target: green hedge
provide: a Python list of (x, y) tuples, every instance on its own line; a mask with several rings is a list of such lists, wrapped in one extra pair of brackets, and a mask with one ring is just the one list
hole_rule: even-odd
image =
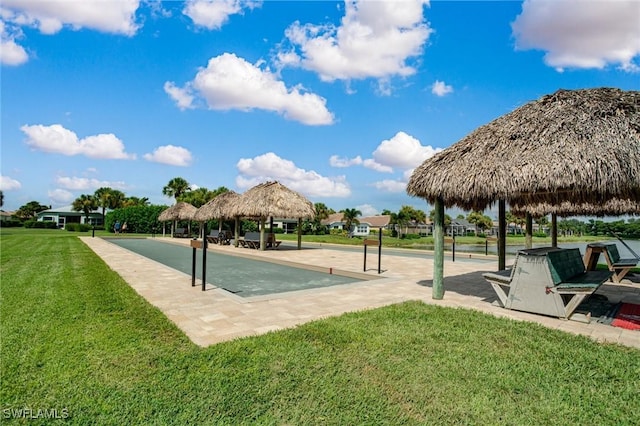
[(32, 228), (53, 229), (57, 229), (57, 224), (56, 222), (48, 221), (43, 221), (29, 220), (24, 222), (24, 227), (27, 228)]
[(23, 225), (23, 223), (21, 221), (17, 220), (8, 220), (6, 221), (0, 221), (0, 227), (6, 227), (4, 228), (13, 227), (22, 227)]
[(67, 223), (64, 228), (66, 231), (75, 232), (87, 232), (92, 229), (92, 226), (87, 224), (73, 223)]
[(126, 230), (127, 233), (157, 233), (162, 231), (162, 223), (158, 221), (158, 217), (162, 211), (168, 208), (168, 206), (160, 205), (150, 205), (148, 206), (132, 206), (114, 210), (106, 214), (105, 221), (105, 229), (114, 232), (114, 226), (117, 220), (122, 225), (126, 222), (127, 225)]

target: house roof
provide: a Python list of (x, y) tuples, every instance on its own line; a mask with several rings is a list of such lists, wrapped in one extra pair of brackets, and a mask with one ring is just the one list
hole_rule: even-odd
[[(390, 221), (391, 217), (390, 215), (375, 215), (377, 216), (359, 217), (358, 220), (359, 222), (368, 224), (372, 227), (383, 227), (388, 226)], [(322, 225), (330, 225), (336, 223), (343, 223), (343, 213), (335, 213), (330, 215), (327, 219), (323, 219), (321, 222)]]
[[(49, 214), (54, 214), (75, 215), (81, 215), (85, 214), (81, 211), (74, 211), (71, 204), (67, 206), (64, 206), (45, 210), (38, 213), (38, 216)], [(101, 215), (101, 211), (97, 210), (89, 213), (90, 215), (95, 214)], [(108, 208), (106, 211), (110, 211)]]

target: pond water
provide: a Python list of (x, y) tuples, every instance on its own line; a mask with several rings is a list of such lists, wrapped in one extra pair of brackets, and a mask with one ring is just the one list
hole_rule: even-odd
[[(456, 253), (460, 252), (475, 253), (486, 253), (490, 255), (498, 255), (497, 245), (494, 241), (487, 246), (483, 245), (456, 244)], [(603, 240), (599, 242), (615, 243), (620, 253), (621, 257), (626, 258), (635, 256), (618, 240)], [(579, 248), (583, 255), (586, 251), (587, 242), (559, 243), (558, 246), (562, 248)], [(640, 241), (636, 240), (625, 240), (625, 243), (636, 253), (640, 256)], [(506, 249), (507, 255), (515, 255), (519, 250), (524, 249), (524, 244), (520, 245), (507, 245)], [(433, 245), (426, 245), (415, 248), (433, 250)], [(445, 244), (445, 251), (452, 251), (452, 244)], [(549, 246), (550, 244), (533, 244), (534, 248)]]

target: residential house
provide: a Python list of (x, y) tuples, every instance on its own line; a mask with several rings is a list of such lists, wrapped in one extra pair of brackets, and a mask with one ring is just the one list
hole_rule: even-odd
[(86, 219), (84, 212), (74, 211), (71, 205), (45, 210), (37, 214), (37, 220), (45, 222), (51, 221), (57, 223), (58, 228), (64, 228), (67, 223), (79, 223), (100, 226), (104, 224), (104, 219), (100, 211), (96, 211), (89, 213), (88, 222)]
[[(391, 216), (387, 215), (378, 215), (374, 216), (362, 217), (357, 218), (359, 223), (357, 224), (353, 224), (349, 234), (352, 236), (369, 236), (372, 229), (384, 228), (384, 229), (388, 228), (390, 222)], [(326, 219), (322, 220), (321, 224), (329, 227), (330, 230), (344, 230), (345, 223), (342, 219), (343, 215), (342, 213), (336, 213), (331, 215)]]

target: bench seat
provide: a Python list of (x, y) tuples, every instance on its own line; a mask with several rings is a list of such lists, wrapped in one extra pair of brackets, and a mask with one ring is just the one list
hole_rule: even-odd
[(579, 304), (592, 294), (605, 282), (611, 278), (612, 272), (608, 271), (586, 271), (579, 249), (562, 249), (550, 247), (536, 249), (522, 250), (518, 254), (511, 270), (484, 273), (483, 276), (494, 288), (501, 304), (504, 308), (558, 317), (567, 319), (571, 317)]

